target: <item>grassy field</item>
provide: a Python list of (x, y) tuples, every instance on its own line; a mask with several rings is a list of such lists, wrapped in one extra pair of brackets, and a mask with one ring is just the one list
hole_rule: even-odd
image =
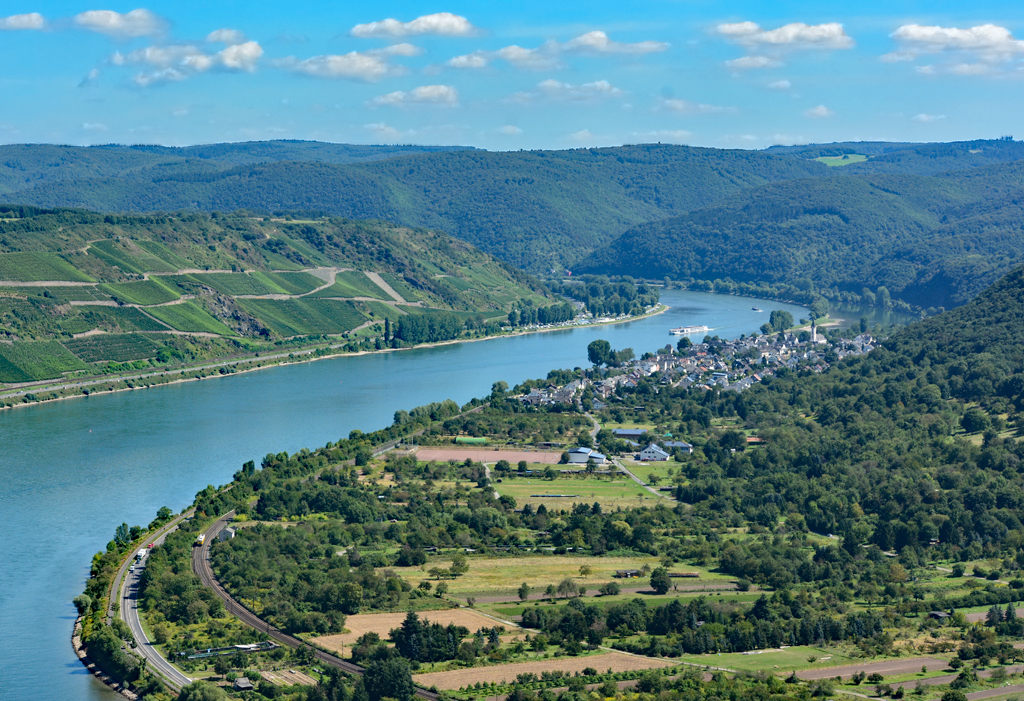
[[(613, 575), (618, 569), (642, 569), (644, 565), (654, 568), (660, 565), (655, 557), (603, 557), (560, 555), (496, 558), (469, 558), (469, 572), (453, 580), (446, 580), (452, 594), (462, 593), (514, 597), (519, 584), (525, 582), (535, 591), (544, 589), (548, 584), (556, 584), (566, 577), (572, 577), (579, 584), (594, 590), (606, 582), (617, 581), (624, 587), (643, 586), (648, 582), (645, 578), (614, 580)], [(415, 586), (422, 580), (434, 581), (428, 572), (431, 567), (446, 567), (451, 564), (441, 556), (429, 559), (425, 569), (418, 567), (392, 568)], [(732, 578), (687, 565), (673, 568), (673, 571), (697, 571), (701, 578), (681, 580), (681, 585), (697, 585), (704, 581), (726, 582)], [(580, 577), (580, 566), (588, 566), (593, 571), (587, 577)]]
[(862, 162), (867, 160), (867, 156), (859, 154), (847, 154), (843, 156), (825, 156), (813, 159), (831, 167), (837, 167)]
[(0, 382), (21, 382), (32, 380), (50, 379), (60, 377), (64, 372), (87, 369), (87, 365), (68, 350), (55, 341), (44, 341), (40, 342), (26, 342), (13, 345), (0, 343)]
[(176, 330), (190, 332), (204, 332), (225, 335), (234, 335), (229, 328), (198, 306), (191, 302), (184, 302), (180, 304), (149, 308), (147, 311)]
[(91, 278), (76, 269), (61, 257), (53, 253), (33, 252), (12, 253), (0, 254), (0, 280), (29, 282), (36, 281), (71, 281), (92, 282)]
[[(672, 460), (645, 463), (633, 460), (632, 458), (626, 458), (621, 460), (622, 464), (631, 472), (644, 481), (655, 486), (666, 486), (671, 484), (672, 477), (679, 472), (681, 465)], [(648, 478), (653, 474), (658, 478), (658, 484), (656, 485)]]
[[(756, 654), (730, 653), (699, 655), (685, 655), (678, 658), (680, 662), (751, 672), (761, 671), (784, 672), (833, 667), (856, 662), (857, 660), (834, 650), (808, 646), (794, 646), (779, 650), (766, 650)], [(815, 662), (808, 662), (810, 655), (817, 658)]]
[(115, 361), (122, 362), (151, 358), (155, 356), (159, 349), (159, 345), (140, 334), (103, 334), (62, 342), (65, 347), (85, 362)]
[[(500, 494), (514, 497), (519, 508), (529, 502), (535, 508), (543, 503), (549, 509), (570, 509), (574, 503), (587, 503), (598, 502), (606, 509), (620, 507), (653, 506), (661, 499), (631, 480), (620, 478), (611, 481), (594, 477), (584, 478), (562, 478), (551, 481), (540, 479), (510, 479), (494, 487)], [(555, 494), (578, 495), (562, 498), (535, 498), (533, 494)]]
[(132, 304), (137, 304), (145, 306), (166, 303), (177, 299), (181, 296), (157, 278), (137, 282), (99, 285), (99, 289), (109, 295)]

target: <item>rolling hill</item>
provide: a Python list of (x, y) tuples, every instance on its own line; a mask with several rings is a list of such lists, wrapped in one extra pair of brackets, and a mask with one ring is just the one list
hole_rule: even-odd
[(67, 371), (89, 370), (87, 364), (218, 357), (332, 335), (364, 343), (381, 336), (385, 320), (397, 326), (410, 317), (437, 319), (451, 333), (483, 331), (521, 302), (536, 307), (560, 304), (538, 281), (464, 242), (433, 231), (342, 219), (294, 220), (194, 213), (177, 216), (104, 215), (83, 211), (0, 206), (0, 383), (53, 378)]
[[(1024, 166), (1020, 161), (930, 176), (872, 174), (793, 180), (745, 190), (718, 204), (675, 217), (634, 227), (606, 248), (599, 250), (576, 266), (580, 272), (622, 274), (648, 278), (669, 277), (777, 284), (807, 279), (817, 287), (860, 294), (864, 288), (886, 287), (892, 296), (923, 307), (951, 307), (964, 303), (1024, 259), (1024, 230), (1023, 226)], [(855, 164), (838, 170), (853, 172)]]

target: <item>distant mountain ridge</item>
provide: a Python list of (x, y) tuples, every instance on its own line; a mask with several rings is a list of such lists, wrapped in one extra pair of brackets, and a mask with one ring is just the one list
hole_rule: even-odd
[(668, 276), (775, 282), (800, 277), (845, 291), (886, 285), (894, 294), (921, 306), (952, 306), (966, 301), (1020, 258), (1017, 193), (1021, 187), (1018, 164), (1024, 161), (1024, 143), (1005, 138), (948, 143), (849, 142), (773, 147), (760, 152), (654, 144), (559, 151), (492, 152), (450, 147), (366, 146), (289, 141), (216, 144), (179, 148), (152, 146), (77, 147), (22, 145), (0, 147), (0, 200), (49, 207), (79, 207), (101, 212), (247, 211), (257, 213), (303, 212), (442, 230), (529, 272), (573, 270), (630, 274), (650, 278)]
[(885, 286), (892, 295), (923, 307), (957, 306), (967, 301), (1024, 259), (1024, 162), (1013, 162), (931, 176), (882, 174), (868, 174), (781, 182), (745, 190), (718, 204), (669, 219), (639, 225), (576, 266), (582, 272), (777, 283), (806, 279), (818, 286), (859, 293), (864, 289)]

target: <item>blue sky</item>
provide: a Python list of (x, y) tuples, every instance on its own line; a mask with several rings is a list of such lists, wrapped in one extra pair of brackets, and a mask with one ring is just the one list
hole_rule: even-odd
[(564, 148), (658, 141), (721, 147), (760, 148), (773, 144), (859, 140), (947, 141), (1014, 134), (1024, 107), (1024, 17), (1017, 2), (717, 2), (694, 0), (635, 2), (390, 2), (386, 3), (225, 1), (82, 4), (44, 0), (0, 1), (0, 142), (187, 144), (284, 138), (357, 143), (465, 144), (491, 149)]

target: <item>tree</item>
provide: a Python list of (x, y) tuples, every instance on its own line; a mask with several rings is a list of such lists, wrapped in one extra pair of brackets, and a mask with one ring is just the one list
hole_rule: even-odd
[(454, 576), (458, 576), (467, 572), (468, 572), (469, 567), (467, 559), (465, 555), (461, 553), (457, 553), (453, 558), (451, 567), (450, 567), (449, 572)]
[(940, 701), (967, 701), (967, 697), (965, 693), (958, 689), (950, 689), (943, 694)]
[(794, 322), (792, 314), (783, 310), (774, 310), (770, 313), (769, 323), (774, 331), (782, 332), (792, 327)]
[(650, 582), (651, 587), (657, 594), (662, 595), (666, 594), (671, 587), (671, 579), (669, 578), (667, 570), (663, 567), (659, 567), (654, 569), (651, 575)]
[(510, 387), (506, 381), (499, 381), (494, 383), (493, 383), (491, 391), (491, 400), (503, 397)]
[(202, 681), (196, 681), (184, 687), (177, 698), (177, 701), (227, 701), (228, 695), (223, 689), (208, 682)]
[(609, 342), (603, 339), (599, 339), (591, 342), (588, 346), (588, 359), (595, 367), (599, 367), (603, 365), (608, 364), (612, 361), (612, 350)]
[(587, 565), (583, 565), (579, 567), (579, 575), (584, 578), (588, 577), (593, 571), (591, 566)]
[(401, 657), (396, 656), (385, 660), (372, 662), (366, 666), (362, 679), (363, 686), (370, 701), (379, 701), (383, 698), (389, 698), (398, 701), (411, 701), (415, 690), (408, 661)]
[(518, 596), (521, 601), (525, 601), (528, 599), (531, 589), (527, 583), (523, 582), (518, 590)]
[(692, 347), (693, 343), (687, 336), (683, 336), (677, 343), (677, 350), (680, 352), (684, 352), (688, 349)]
[(620, 587), (618, 583), (614, 582), (608, 582), (600, 587), (599, 591), (602, 595), (607, 596), (614, 596), (620, 594)]

